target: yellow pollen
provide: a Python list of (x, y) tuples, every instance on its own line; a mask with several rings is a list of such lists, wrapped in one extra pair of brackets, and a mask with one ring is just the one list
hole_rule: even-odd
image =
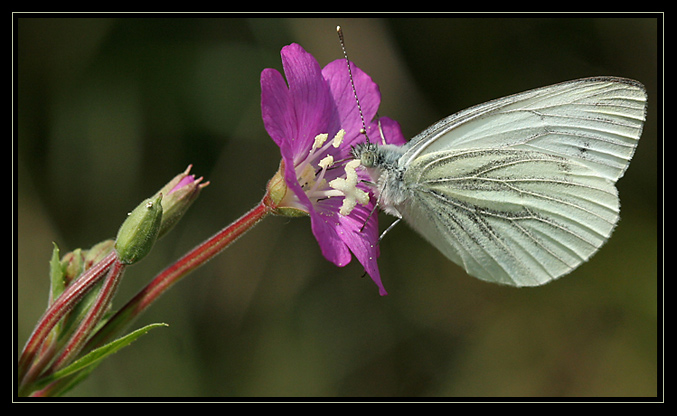
[(315, 137), (313, 146), (312, 147), (313, 150), (316, 149), (320, 148), (328, 138), (328, 134), (320, 134)]
[(338, 148), (342, 142), (344, 138), (345, 134), (345, 130), (343, 129), (342, 129), (338, 131), (333, 139), (333, 146), (336, 148)]
[(324, 169), (325, 169), (330, 166), (334, 163), (334, 160), (332, 156), (331, 155), (327, 155), (326, 157), (319, 161), (318, 166)]

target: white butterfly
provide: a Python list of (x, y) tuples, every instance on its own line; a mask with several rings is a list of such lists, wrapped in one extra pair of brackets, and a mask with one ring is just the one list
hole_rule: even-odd
[(590, 258), (609, 238), (619, 218), (619, 200), (615, 183), (624, 173), (633, 155), (643, 127), (646, 109), (646, 90), (638, 81), (612, 77), (595, 77), (565, 82), (490, 101), (459, 112), (432, 125), (403, 146), (366, 143), (355, 146), (353, 154), (369, 172), (374, 182), (374, 191), (383, 210), (406, 221), (451, 260), (460, 265), (471, 275), (483, 280), (516, 286), (534, 286), (543, 284), (570, 272)]

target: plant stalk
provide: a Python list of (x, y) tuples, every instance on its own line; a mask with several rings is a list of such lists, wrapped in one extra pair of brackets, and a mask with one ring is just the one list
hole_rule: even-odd
[[(42, 368), (31, 368), (35, 362), (42, 345), (49, 333), (64, 315), (73, 308), (104, 275), (114, 262), (116, 258), (116, 251), (112, 251), (105, 258), (83, 273), (80, 277), (67, 287), (64, 291), (48, 308), (43, 315), (26, 343), (19, 360), (18, 367), (18, 378), (20, 382), (20, 389), (30, 384), (41, 372)], [(45, 365), (45, 360), (37, 360)]]
[(145, 287), (116, 313), (88, 342), (86, 348), (90, 350), (111, 341), (114, 337), (119, 336), (121, 332), (166, 291), (184, 277), (214, 257), (269, 214), (273, 212), (265, 197), (258, 205), (240, 218), (211, 237), (196, 247), (160, 273)]

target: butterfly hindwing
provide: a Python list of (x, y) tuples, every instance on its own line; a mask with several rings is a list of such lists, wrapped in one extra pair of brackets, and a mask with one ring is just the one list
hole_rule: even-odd
[(465, 268), (468, 273), (483, 280), (518, 286), (540, 285), (569, 272), (588, 259), (609, 237), (618, 219), (619, 204), (616, 190), (612, 183), (582, 164), (563, 158), (534, 151), (493, 149), (464, 150), (431, 153), (417, 159), (408, 167), (403, 180), (416, 197), (406, 200), (398, 209), (405, 220), (409, 223), (449, 258)]

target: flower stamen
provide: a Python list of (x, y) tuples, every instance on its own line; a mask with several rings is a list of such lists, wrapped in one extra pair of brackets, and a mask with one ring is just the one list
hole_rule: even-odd
[(324, 185), (326, 188), (326, 182), (324, 178), (327, 168), (333, 165), (334, 161), (332, 155), (328, 155), (321, 160), (318, 164), (320, 168), (321, 168), (319, 172), (315, 174), (315, 182), (311, 188), (307, 193), (311, 194), (315, 193), (319, 187), (319, 186)]
[(321, 148), (322, 146), (328, 138), (328, 133), (324, 133), (326, 134), (319, 134), (314, 138), (314, 142), (312, 147), (310, 151), (311, 154), (317, 149)]
[(334, 160), (333, 156), (329, 155), (326, 156), (326, 157), (321, 160), (320, 161), (318, 164), (323, 170), (326, 170), (329, 166), (333, 165), (334, 161)]
[[(332, 155), (326, 153), (330, 146), (337, 148), (340, 146), (345, 136), (345, 129), (340, 129), (331, 141), (328, 141), (328, 133), (319, 134), (315, 136), (313, 144), (306, 158), (296, 166), (297, 178), (302, 187), (308, 196), (312, 198), (322, 199), (332, 196), (343, 196), (342, 192), (332, 189), (328, 187), (324, 177), (328, 169), (334, 165), (334, 159)], [(316, 164), (320, 169), (316, 170), (312, 168), (312, 163), (324, 154), (325, 156)]]
[(346, 133), (344, 129), (340, 129), (336, 134), (334, 138), (333, 139), (332, 144), (335, 148), (339, 148), (344, 138)]

